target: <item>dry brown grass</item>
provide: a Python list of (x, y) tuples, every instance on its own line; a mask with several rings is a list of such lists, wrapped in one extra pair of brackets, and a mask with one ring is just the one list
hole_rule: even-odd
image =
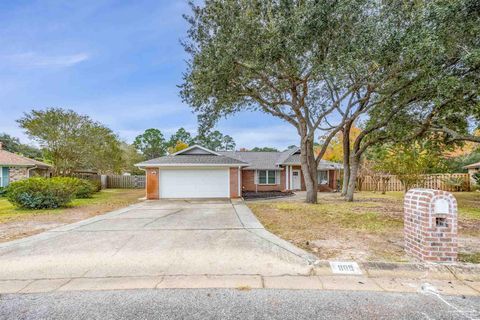
[[(356, 195), (356, 201), (351, 203), (345, 202), (338, 194), (326, 193), (319, 194), (319, 203), (315, 205), (304, 203), (299, 200), (276, 200), (264, 202), (249, 202), (249, 206), (268, 230), (315, 254), (322, 259), (339, 259), (405, 261), (409, 260), (403, 250), (403, 222), (402, 193), (389, 193), (385, 195), (369, 192), (363, 192)], [(459, 224), (460, 236), (469, 240), (469, 247), (462, 247), (463, 252), (461, 256), (468, 260), (476, 254), (476, 250), (480, 251), (480, 193), (456, 193), (459, 204), (460, 215)]]

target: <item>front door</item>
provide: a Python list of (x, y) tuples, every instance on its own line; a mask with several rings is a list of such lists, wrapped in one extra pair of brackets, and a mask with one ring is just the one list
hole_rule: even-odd
[(295, 190), (300, 190), (301, 188), (300, 174), (300, 170), (293, 170), (292, 173), (292, 189)]

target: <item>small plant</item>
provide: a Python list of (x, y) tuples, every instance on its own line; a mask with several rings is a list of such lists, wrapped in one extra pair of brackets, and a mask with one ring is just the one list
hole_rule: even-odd
[(453, 191), (462, 191), (466, 189), (465, 186), (465, 182), (463, 178), (459, 177), (448, 177), (441, 180)]
[(0, 187), (0, 198), (5, 196), (6, 194), (6, 187)]
[(477, 172), (472, 175), (472, 176), (474, 180), (477, 187), (480, 187), (480, 172)]

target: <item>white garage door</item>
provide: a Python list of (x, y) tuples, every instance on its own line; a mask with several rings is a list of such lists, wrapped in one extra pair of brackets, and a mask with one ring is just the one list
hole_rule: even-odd
[(229, 197), (229, 169), (200, 169), (190, 170), (186, 169), (164, 170), (160, 169), (160, 182), (159, 186), (161, 198), (224, 198)]

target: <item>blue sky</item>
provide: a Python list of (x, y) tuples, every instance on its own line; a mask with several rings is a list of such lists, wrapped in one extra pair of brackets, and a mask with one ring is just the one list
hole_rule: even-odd
[[(110, 127), (125, 141), (131, 142), (136, 135), (151, 127), (160, 129), (167, 137), (181, 126), (192, 132), (197, 130), (196, 117), (187, 105), (182, 103), (177, 86), (181, 83), (187, 57), (179, 41), (185, 37), (187, 26), (181, 15), (190, 11), (185, 0), (160, 1), (156, 0), (114, 1), (104, 0), (59, 1), (47, 0), (36, 1), (16, 0), (12, 1), (0, 1), (0, 131), (19, 137), (24, 142), (30, 142), (15, 121), (31, 109), (42, 109), (48, 107), (64, 107), (88, 115)], [(219, 122), (217, 129), (232, 136), (237, 143), (237, 147), (271, 146), (282, 148), (298, 143), (297, 133), (290, 125), (265, 114), (245, 112)]]

